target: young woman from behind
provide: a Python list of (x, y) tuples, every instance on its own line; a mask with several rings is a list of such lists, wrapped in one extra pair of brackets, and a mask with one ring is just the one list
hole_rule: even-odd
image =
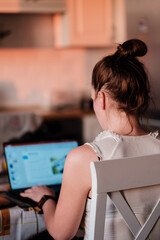
[[(84, 239), (88, 239), (88, 231), (90, 211), (90, 198), (92, 197), (91, 186), (91, 181), (90, 162), (111, 159), (160, 153), (160, 142), (158, 132), (147, 132), (141, 125), (139, 120), (148, 108), (150, 100), (150, 88), (147, 74), (143, 65), (138, 58), (144, 56), (147, 52), (147, 47), (143, 41), (136, 39), (131, 39), (118, 46), (116, 52), (109, 56), (105, 57), (96, 64), (93, 70), (92, 79), (92, 93), (93, 105), (96, 116), (103, 130), (95, 139), (92, 143), (87, 143), (72, 150), (67, 156), (60, 195), (57, 204), (53, 199), (49, 199), (44, 203), (43, 208), (44, 216), (47, 229), (51, 236), (56, 240), (72, 239), (78, 230), (83, 214), (85, 223), (85, 235)], [(107, 202), (105, 233), (105, 239), (109, 240), (113, 239), (121, 240), (128, 239), (126, 240), (134, 239), (111, 201)], [(128, 195), (126, 192), (126, 197), (131, 204), (140, 221), (144, 222), (149, 214), (153, 202), (152, 198), (153, 194), (157, 199), (160, 197), (159, 189), (155, 189), (154, 193), (150, 194), (150, 189), (145, 190), (141, 193), (138, 191), (131, 191)], [(45, 195), (49, 195), (56, 196), (53, 191), (44, 186), (37, 186), (25, 191), (22, 195), (33, 199), (38, 202)], [(159, 232), (155, 231), (153, 239), (158, 239)], [(149, 200), (151, 204), (148, 206)]]

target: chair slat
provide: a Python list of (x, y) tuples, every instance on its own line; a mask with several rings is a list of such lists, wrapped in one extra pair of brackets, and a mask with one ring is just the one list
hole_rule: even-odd
[(143, 226), (135, 239), (138, 240), (144, 240), (146, 239), (153, 228), (160, 216), (160, 200), (159, 200), (152, 211), (148, 218)]
[(113, 192), (111, 197), (111, 194), (108, 194), (116, 207), (121, 214), (124, 219), (124, 220), (128, 226), (134, 237), (136, 237), (141, 228), (142, 227), (137, 218), (133, 212), (124, 198), (120, 192)]
[[(97, 190), (96, 189), (97, 193), (114, 191), (118, 191), (126, 189), (130, 189), (140, 187), (151, 186), (160, 183), (160, 176), (159, 172), (160, 166), (160, 155), (158, 154), (153, 154), (155, 155), (150, 155), (146, 156), (136, 157), (120, 159), (115, 159), (104, 161), (102, 161), (91, 163), (91, 168), (95, 168), (95, 169), (92, 174), (96, 174), (97, 182), (96, 186)], [(133, 171), (136, 175), (136, 178), (134, 174), (133, 176)], [(107, 184), (103, 184), (104, 181)]]

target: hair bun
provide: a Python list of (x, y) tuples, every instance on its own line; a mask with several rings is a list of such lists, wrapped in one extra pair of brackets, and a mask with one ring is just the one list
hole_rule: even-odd
[(122, 56), (138, 57), (143, 56), (147, 53), (147, 48), (146, 44), (142, 41), (138, 39), (131, 39), (124, 42), (124, 43), (119, 45), (117, 48), (117, 52)]

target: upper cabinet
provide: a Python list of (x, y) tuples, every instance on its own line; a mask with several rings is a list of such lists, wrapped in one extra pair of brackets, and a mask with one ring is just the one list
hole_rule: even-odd
[(126, 19), (125, 0), (50, 0), (0, 0), (0, 47), (76, 47), (106, 47), (110, 46), (114, 43), (122, 43), (126, 38)]
[(0, 0), (0, 12), (3, 13), (63, 13), (66, 9), (65, 0)]
[(53, 18), (54, 24), (54, 28), (55, 46), (59, 47), (66, 46), (80, 46), (93, 47), (106, 46), (110, 45), (113, 41), (113, 25), (112, 16), (113, 12), (112, 5), (112, 0), (67, 0), (66, 13), (62, 15), (56, 14)]

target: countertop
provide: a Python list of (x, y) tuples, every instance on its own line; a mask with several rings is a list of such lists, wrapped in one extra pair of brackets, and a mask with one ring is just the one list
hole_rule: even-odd
[(43, 110), (36, 113), (39, 113), (44, 119), (61, 118), (81, 118), (85, 116), (94, 114), (93, 111), (89, 110), (91, 111), (84, 111), (80, 109), (71, 109), (69, 110), (65, 110), (51, 111), (47, 110), (49, 111), (45, 111)]
[(66, 118), (81, 118), (88, 115), (92, 115), (94, 114), (93, 110), (85, 110), (73, 108), (63, 109), (58, 110), (54, 109), (44, 109), (37, 106), (26, 106), (22, 107), (0, 107), (0, 114), (3, 113), (28, 113), (34, 113), (39, 115), (42, 116), (43, 119)]

